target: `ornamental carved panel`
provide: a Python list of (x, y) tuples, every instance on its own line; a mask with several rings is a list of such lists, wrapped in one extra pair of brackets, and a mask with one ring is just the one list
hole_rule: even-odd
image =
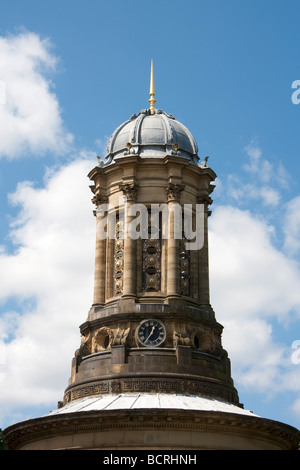
[(114, 260), (113, 279), (113, 295), (119, 295), (123, 293), (123, 281), (124, 259), (124, 245), (123, 232), (123, 228), (121, 222), (117, 216), (116, 225), (116, 237), (114, 241), (114, 255), (113, 262)]
[[(142, 240), (142, 258), (143, 280), (143, 291), (150, 292), (157, 292), (161, 290), (161, 226), (161, 221), (159, 221), (159, 227), (153, 227), (153, 221), (148, 214), (148, 238)], [(151, 230), (155, 230), (157, 228), (158, 238), (151, 238)]]
[(186, 296), (190, 296), (190, 254), (189, 250), (186, 249), (186, 243), (187, 241), (185, 237), (183, 236), (182, 240), (180, 240), (179, 247), (179, 255), (180, 277), (180, 294)]
[(92, 352), (95, 353), (105, 350), (109, 349), (113, 340), (113, 334), (112, 330), (106, 327), (101, 327), (96, 333), (93, 338), (92, 345)]

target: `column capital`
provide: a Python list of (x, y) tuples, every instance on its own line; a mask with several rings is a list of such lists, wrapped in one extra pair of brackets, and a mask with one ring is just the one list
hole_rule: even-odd
[(213, 201), (211, 197), (207, 194), (202, 194), (197, 197), (197, 203), (200, 204), (204, 204), (204, 208), (206, 213), (207, 211), (207, 215), (210, 216), (212, 212), (211, 210), (208, 210), (208, 206), (213, 203)]
[(123, 183), (119, 185), (119, 189), (123, 192), (124, 195), (127, 199), (129, 201), (135, 202), (137, 197), (137, 194), (139, 186), (134, 182), (130, 183)]
[(198, 195), (197, 199), (197, 203), (199, 204), (203, 204), (207, 207), (209, 205), (213, 203), (213, 201), (211, 197), (207, 194), (200, 194), (202, 195)]
[(92, 203), (97, 207), (102, 204), (106, 204), (108, 201), (108, 196), (98, 191), (92, 199)]
[(167, 201), (169, 202), (174, 201), (179, 202), (180, 200), (181, 194), (185, 186), (182, 184), (175, 183), (169, 182), (167, 186), (166, 185)]

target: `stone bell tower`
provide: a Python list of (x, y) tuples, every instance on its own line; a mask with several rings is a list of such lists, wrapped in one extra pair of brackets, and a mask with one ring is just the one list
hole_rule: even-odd
[[(81, 325), (82, 343), (73, 360), (72, 375), (64, 397), (65, 404), (89, 395), (136, 392), (199, 395), (223, 400), (238, 405), (239, 401), (230, 373), (230, 362), (221, 344), (222, 327), (216, 320), (209, 298), (207, 221), (215, 172), (204, 163), (199, 163), (196, 142), (188, 130), (172, 116), (154, 108), (154, 81), (151, 73), (150, 107), (133, 116), (113, 133), (108, 144), (105, 164), (99, 164), (89, 173), (97, 222), (94, 301), (86, 322)], [(187, 231), (194, 235), (194, 242), (187, 238)]]
[(80, 327), (81, 343), (74, 355), (70, 379), (58, 408), (45, 417), (16, 425), (6, 431), (7, 438), (14, 448), (75, 449), (230, 449), (236, 448), (287, 449), (296, 448), (299, 437), (295, 429), (283, 424), (263, 419), (244, 409), (241, 404), (231, 376), (230, 361), (221, 341), (223, 327), (217, 322), (209, 297), (208, 223), (216, 175), (206, 160), (199, 161), (197, 145), (189, 130), (172, 116), (155, 107), (153, 70), (152, 66), (150, 85), (150, 108), (135, 114), (116, 129), (109, 140), (105, 162), (100, 161), (89, 173), (95, 208), (96, 232), (94, 299), (86, 320)]

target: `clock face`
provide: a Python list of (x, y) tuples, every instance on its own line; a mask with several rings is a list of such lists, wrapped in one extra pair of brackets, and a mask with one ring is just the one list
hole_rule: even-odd
[(166, 335), (165, 327), (159, 320), (149, 319), (151, 320), (146, 320), (142, 322), (138, 328), (137, 332), (137, 336), (139, 341), (143, 346), (150, 347), (155, 347), (161, 345), (165, 339)]

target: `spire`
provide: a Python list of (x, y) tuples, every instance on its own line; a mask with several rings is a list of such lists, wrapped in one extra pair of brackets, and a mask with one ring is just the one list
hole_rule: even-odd
[(151, 67), (150, 86), (150, 97), (149, 101), (150, 105), (150, 113), (153, 114), (154, 114), (155, 105), (156, 101), (154, 97), (155, 95), (154, 77), (153, 68), (153, 60), (151, 60)]

